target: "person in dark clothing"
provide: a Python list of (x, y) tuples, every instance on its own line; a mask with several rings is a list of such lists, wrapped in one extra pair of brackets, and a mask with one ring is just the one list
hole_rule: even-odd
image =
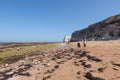
[(79, 49), (81, 46), (80, 41), (78, 41), (77, 46)]
[(86, 44), (86, 40), (83, 40), (83, 43), (84, 51), (87, 45)]

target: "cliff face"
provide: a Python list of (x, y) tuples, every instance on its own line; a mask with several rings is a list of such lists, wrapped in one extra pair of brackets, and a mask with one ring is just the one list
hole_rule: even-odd
[(107, 40), (116, 39), (120, 39), (120, 14), (118, 15), (116, 15), (108, 18), (104, 20), (94, 24), (90, 25), (86, 28), (85, 29), (76, 31), (72, 33), (72, 35), (71, 40), (74, 41), (83, 40), (81, 39), (86, 38), (88, 40)]

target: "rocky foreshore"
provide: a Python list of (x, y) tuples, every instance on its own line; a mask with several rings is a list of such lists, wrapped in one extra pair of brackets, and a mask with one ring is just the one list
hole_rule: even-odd
[[(99, 57), (92, 55), (89, 51), (79, 50), (74, 49), (64, 45), (60, 45), (60, 46), (53, 48), (47, 50), (42, 52), (36, 52), (39, 54), (31, 56), (26, 56), (25, 59), (19, 61), (15, 63), (7, 65), (7, 66), (1, 69), (0, 70), (0, 80), (107, 80), (105, 76), (101, 74), (104, 73), (106, 70), (111, 69), (114, 73), (116, 70), (116, 72), (120, 70), (120, 63), (113, 61), (107, 62), (109, 63), (104, 62), (104, 60)], [(119, 80), (120, 78), (120, 76), (117, 77), (110, 80)]]

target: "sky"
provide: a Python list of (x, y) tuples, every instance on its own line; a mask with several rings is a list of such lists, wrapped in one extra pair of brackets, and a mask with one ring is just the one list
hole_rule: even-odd
[(120, 13), (120, 0), (0, 0), (0, 42), (52, 42), (63, 41), (64, 36), (69, 35), (71, 35), (74, 31), (83, 29), (84, 28), (88, 27), (88, 25), (98, 22), (112, 16), (116, 15)]

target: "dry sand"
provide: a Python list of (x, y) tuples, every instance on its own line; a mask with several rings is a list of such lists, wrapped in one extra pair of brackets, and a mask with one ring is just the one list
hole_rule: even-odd
[[(52, 49), (49, 50), (47, 55), (43, 58), (43, 62), (42, 62), (39, 64), (35, 65), (26, 71), (28, 72), (32, 75), (28, 76), (25, 76), (15, 75), (11, 78), (7, 79), (10, 80), (120, 80), (120, 42), (119, 40), (117, 41), (89, 41), (88, 40), (86, 49), (87, 53), (84, 54), (83, 48), (82, 46), (79, 50), (77, 47), (77, 43), (75, 42), (69, 44), (66, 46), (64, 45), (63, 44), (61, 45), (63, 46)], [(68, 46), (75, 49), (73, 50), (67, 50), (67, 47)], [(19, 64), (19, 63), (20, 62), (14, 64), (14, 65)], [(101, 60), (95, 60), (96, 58)], [(55, 61), (53, 58), (57, 58), (56, 59)], [(81, 49), (83, 51), (78, 51)], [(11, 65), (12, 67), (13, 65), (13, 64)], [(46, 65), (47, 63), (47, 66), (44, 66)], [(59, 56), (54, 56), (57, 55)], [(65, 47), (66, 49), (64, 49)], [(59, 57), (60, 55), (60, 59)], [(45, 65), (43, 65), (44, 63)]]

